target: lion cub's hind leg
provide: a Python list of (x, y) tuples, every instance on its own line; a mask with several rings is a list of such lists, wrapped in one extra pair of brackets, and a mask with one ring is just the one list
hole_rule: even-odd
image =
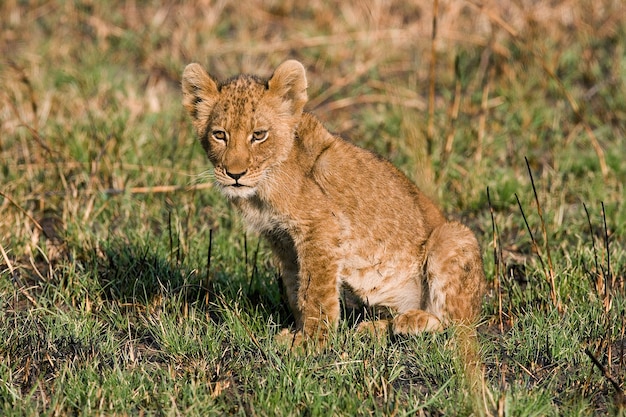
[(449, 322), (464, 323), (470, 323), (477, 318), (484, 289), (484, 275), (479, 246), (473, 233), (465, 226), (456, 222), (447, 222), (434, 229), (426, 244), (425, 288), (426, 292), (424, 310), (414, 309), (403, 312), (394, 318), (391, 325), (394, 334), (414, 334), (431, 331), (441, 331)]
[(360, 323), (357, 328), (357, 332), (366, 332), (378, 336), (386, 335), (390, 331), (395, 334), (417, 334), (422, 332), (435, 331), (439, 331), (444, 328), (439, 318), (426, 311), (418, 309), (410, 309), (399, 314), (392, 318), (384, 318), (371, 321), (364, 321)]
[(390, 331), (394, 334), (418, 334), (424, 332), (443, 330), (443, 326), (440, 320), (435, 316), (427, 311), (415, 309), (411, 309), (398, 315), (391, 320), (385, 319), (370, 321), (365, 321), (360, 323), (357, 328), (357, 332), (368, 333), (377, 337), (384, 337)]
[(479, 316), (485, 281), (482, 260), (478, 243), (473, 233), (465, 226), (457, 222), (447, 222), (434, 229), (426, 244), (426, 280), (428, 293), (426, 310), (441, 320), (444, 325), (451, 321), (454, 322), (471, 323)]
[(396, 316), (392, 322), (392, 329), (394, 334), (416, 334), (424, 332), (440, 331), (444, 329), (441, 320), (433, 314), (423, 310), (412, 309)]
[(361, 322), (356, 331), (363, 331), (375, 334), (382, 334), (389, 330), (396, 334), (416, 334), (424, 332), (442, 331), (450, 322), (470, 324), (478, 317), (485, 284), (482, 260), (478, 243), (473, 233), (465, 226), (457, 222), (447, 222), (434, 229), (426, 244), (426, 261), (423, 287), (425, 291), (422, 309), (413, 309), (402, 311), (391, 320), (379, 320), (371, 322)]

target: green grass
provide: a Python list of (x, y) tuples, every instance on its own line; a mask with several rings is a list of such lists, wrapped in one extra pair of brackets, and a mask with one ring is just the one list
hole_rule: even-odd
[[(551, 7), (538, 2), (530, 12), (506, 0), (480, 10), (472, 2), (440, 4), (436, 50), (434, 140), (427, 153), (431, 9), (400, 1), (351, 4), (315, 0), (301, 4), (277, 1), (268, 6), (256, 1), (211, 5), (105, 2), (0, 2), (0, 320), (0, 415), (340, 415), (467, 415), (484, 413), (505, 416), (623, 415), (626, 405), (615, 396), (626, 388), (626, 210), (624, 199), (626, 176), (626, 12), (619, 2), (567, 0)], [(198, 61), (221, 79), (242, 71), (265, 75), (286, 58), (300, 59), (308, 69), (310, 108), (331, 129), (391, 160), (437, 200), (450, 217), (461, 219), (475, 231), (482, 245), (489, 287), (478, 332), (483, 371), (480, 399), (468, 388), (455, 346), (455, 328), (440, 334), (379, 340), (355, 333), (349, 313), (325, 350), (298, 355), (275, 343), (274, 335), (293, 324), (265, 243), (249, 233), (223, 197), (206, 185), (209, 166), (181, 106), (180, 75), (187, 62)], [(554, 277), (558, 309), (550, 296), (549, 273)], [(594, 365), (586, 349), (604, 366), (606, 376)], [(447, 137), (453, 139), (449, 154), (443, 149)]]

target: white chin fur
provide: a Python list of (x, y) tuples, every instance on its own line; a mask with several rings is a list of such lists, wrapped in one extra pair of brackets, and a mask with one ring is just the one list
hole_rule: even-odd
[(256, 188), (252, 187), (243, 186), (239, 187), (229, 186), (220, 186), (220, 190), (226, 197), (231, 198), (250, 198), (256, 194)]

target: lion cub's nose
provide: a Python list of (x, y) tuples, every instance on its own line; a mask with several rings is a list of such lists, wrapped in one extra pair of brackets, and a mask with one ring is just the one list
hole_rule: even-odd
[(238, 173), (234, 173), (227, 171), (226, 170), (226, 174), (230, 177), (236, 181), (245, 175), (247, 171), (245, 171)]

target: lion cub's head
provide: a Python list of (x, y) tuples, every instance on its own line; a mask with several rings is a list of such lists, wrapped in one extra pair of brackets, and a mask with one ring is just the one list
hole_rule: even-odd
[(257, 186), (271, 174), (271, 170), (286, 160), (293, 145), (294, 135), (307, 99), (306, 89), (307, 85), (304, 67), (296, 60), (289, 60), (277, 67), (273, 75), (267, 80), (248, 75), (240, 75), (222, 83), (216, 81), (198, 64), (192, 63), (185, 68), (182, 79), (183, 105), (191, 117), (196, 132), (214, 168), (216, 180), (226, 196), (247, 198), (255, 194)]

